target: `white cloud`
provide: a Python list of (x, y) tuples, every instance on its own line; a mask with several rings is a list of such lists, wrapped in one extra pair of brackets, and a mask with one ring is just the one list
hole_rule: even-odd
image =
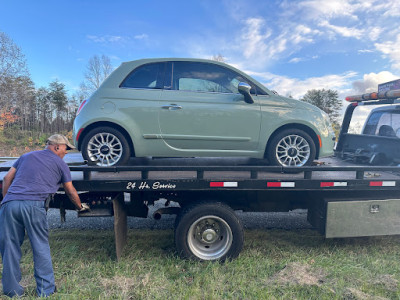
[(293, 28), (289, 28), (288, 33), (290, 32), (292, 34), (288, 34), (290, 42), (296, 45), (303, 43), (313, 43), (314, 41), (314, 36), (320, 35), (322, 34), (319, 30), (313, 29), (309, 27), (302, 24), (301, 25), (297, 25)]
[(297, 63), (317, 59), (320, 57), (317, 55), (315, 55), (311, 57), (295, 57), (289, 60), (288, 63)]
[(328, 1), (320, 0), (308, 0), (304, 1), (300, 1), (293, 3), (292, 1), (288, 1), (284, 2), (283, 7), (288, 14), (299, 15), (308, 20), (324, 20), (333, 18), (338, 17), (349, 17), (356, 18), (353, 14), (355, 8), (349, 1), (345, 0), (332, 0)]
[[(247, 58), (249, 58), (260, 53), (265, 53), (267, 49), (266, 41), (271, 35), (271, 31), (265, 28), (265, 23), (263, 19), (259, 18), (250, 18), (245, 21), (245, 26), (243, 30), (242, 38), (246, 45), (244, 49), (243, 55)], [(282, 51), (285, 49), (280, 49), (277, 51)]]
[(276, 90), (279, 94), (286, 95), (290, 95), (296, 98), (300, 98), (304, 96), (308, 90), (315, 89), (327, 89), (342, 90), (347, 88), (349, 84), (349, 80), (355, 77), (358, 74), (355, 72), (348, 72), (341, 74), (335, 74), (327, 75), (319, 77), (313, 77), (302, 80), (297, 78), (290, 78), (285, 76), (281, 76), (269, 73), (265, 73), (247, 72), (255, 77), (260, 78), (260, 81), (264, 83), (269, 89)]
[(361, 80), (354, 81), (352, 84), (354, 94), (361, 94), (365, 93), (376, 92), (378, 89), (378, 84), (379, 84), (391, 81), (399, 78), (399, 77), (387, 71), (383, 71), (378, 73), (374, 73), (364, 74), (363, 79)]
[(363, 49), (356, 51), (359, 53), (373, 53), (374, 51), (375, 50), (367, 49)]
[(371, 40), (374, 41), (378, 39), (381, 35), (383, 31), (383, 29), (379, 27), (373, 27), (375, 28), (370, 28), (368, 31), (368, 35)]
[(97, 43), (113, 43), (123, 41), (124, 38), (120, 36), (110, 35), (96, 36), (98, 35), (87, 35), (87, 38), (91, 41)]
[(295, 57), (293, 58), (290, 60), (289, 59), (289, 63), (296, 63), (307, 60), (304, 58)]
[(242, 45), (239, 47), (233, 47), (230, 49), (242, 51), (242, 56), (247, 60), (246, 65), (251, 65), (257, 68), (264, 67), (273, 60), (277, 60), (283, 57), (287, 57), (299, 49), (305, 44), (309, 44), (314, 42), (314, 37), (321, 34), (320, 30), (313, 29), (303, 24), (289, 23), (285, 24), (284, 29), (276, 28), (273, 29), (268, 26), (266, 20), (260, 17), (258, 18), (248, 18), (243, 23), (242, 34), (235, 44)]
[(363, 30), (359, 30), (355, 28), (349, 27), (340, 26), (336, 26), (331, 24), (327, 21), (326, 20), (319, 23), (319, 26), (327, 28), (336, 33), (344, 37), (352, 37), (358, 39), (360, 39), (363, 35), (364, 31)]
[(383, 17), (399, 17), (400, 15), (400, 2), (397, 0), (387, 0), (383, 1), (376, 1), (376, 3), (374, 3), (374, 9), (377, 11), (383, 11)]
[(148, 38), (148, 35), (143, 33), (143, 34), (133, 36), (135, 37), (133, 38), (139, 40), (146, 39)]
[(398, 69), (400, 69), (400, 34), (398, 34), (397, 37), (396, 41), (388, 41), (381, 43), (376, 43), (374, 44), (377, 50), (383, 53), (384, 56), (389, 58), (391, 60), (393, 68)]

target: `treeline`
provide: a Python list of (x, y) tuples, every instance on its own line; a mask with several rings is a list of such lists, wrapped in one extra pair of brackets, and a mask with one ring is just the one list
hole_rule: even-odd
[(30, 131), (40, 133), (66, 132), (71, 130), (79, 100), (74, 97), (68, 97), (64, 84), (56, 80), (50, 83), (48, 87), (43, 87), (35, 89), (34, 84), (30, 78), (26, 76), (20, 76), (16, 77), (4, 77), (0, 85), (0, 107), (1, 129), (5, 132), (12, 132), (16, 130)]
[(0, 31), (0, 134), (12, 135), (20, 131), (27, 131), (37, 133), (37, 135), (45, 133), (66, 132), (71, 130), (74, 117), (80, 100), (76, 96), (68, 97), (65, 85), (57, 80), (50, 83), (48, 87), (43, 87), (36, 89), (34, 83), (30, 77), (25, 58), (20, 48), (4, 33)]
[(45, 134), (60, 133), (66, 133), (72, 130), (73, 122), (79, 103), (97, 89), (105, 78), (112, 72), (113, 68), (108, 57), (96, 55), (89, 59), (84, 76), (84, 81), (81, 83), (79, 91), (70, 96), (63, 83), (55, 80), (46, 87), (35, 88), (35, 85), (30, 76), (27, 66), (26, 60), (21, 50), (12, 40), (8, 35), (0, 31), (0, 138), (5, 136), (9, 138), (18, 138), (22, 132), (32, 137), (37, 138)]

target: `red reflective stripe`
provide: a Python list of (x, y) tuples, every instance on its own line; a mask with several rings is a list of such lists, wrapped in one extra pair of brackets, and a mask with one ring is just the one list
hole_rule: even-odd
[(281, 183), (279, 182), (267, 182), (267, 187), (281, 187)]
[(85, 128), (81, 128), (78, 132), (76, 136), (76, 140), (78, 143), (79, 139), (79, 138), (84, 129)]
[(224, 187), (224, 182), (210, 182), (210, 187)]
[(383, 184), (383, 182), (381, 181), (372, 181), (368, 184), (371, 186), (382, 186)]
[(77, 111), (76, 115), (78, 115), (85, 104), (86, 104), (87, 100), (84, 100), (80, 105)]
[(321, 182), (320, 185), (320, 187), (333, 187), (334, 186), (334, 182)]

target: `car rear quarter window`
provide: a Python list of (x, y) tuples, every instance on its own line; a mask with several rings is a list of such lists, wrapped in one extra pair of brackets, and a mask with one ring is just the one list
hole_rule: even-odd
[(146, 64), (138, 67), (131, 72), (123, 81), (120, 86), (122, 88), (128, 88), (149, 89), (157, 89), (162, 88), (163, 79), (164, 73), (164, 69), (165, 63), (152, 63), (150, 64)]

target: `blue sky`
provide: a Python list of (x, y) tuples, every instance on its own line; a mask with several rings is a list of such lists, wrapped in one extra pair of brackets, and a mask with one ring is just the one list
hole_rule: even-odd
[(65, 84), (70, 94), (74, 93), (82, 81), (85, 68), (90, 57), (104, 54), (110, 57), (114, 68), (124, 61), (153, 57), (188, 57), (209, 58), (220, 53), (227, 62), (249, 73), (270, 88), (284, 95), (291, 95), (297, 98), (302, 97), (307, 90), (324, 88), (338, 90), (341, 97), (351, 94), (376, 90), (379, 83), (400, 78), (400, 0), (332, 0), (264, 1), (256, 0), (220, 1), (214, 0), (192, 1), (120, 1), (84, 0), (56, 1), (0, 0), (0, 30), (6, 33), (22, 50), (26, 57), (30, 73), (37, 87), (46, 86), (56, 78)]

